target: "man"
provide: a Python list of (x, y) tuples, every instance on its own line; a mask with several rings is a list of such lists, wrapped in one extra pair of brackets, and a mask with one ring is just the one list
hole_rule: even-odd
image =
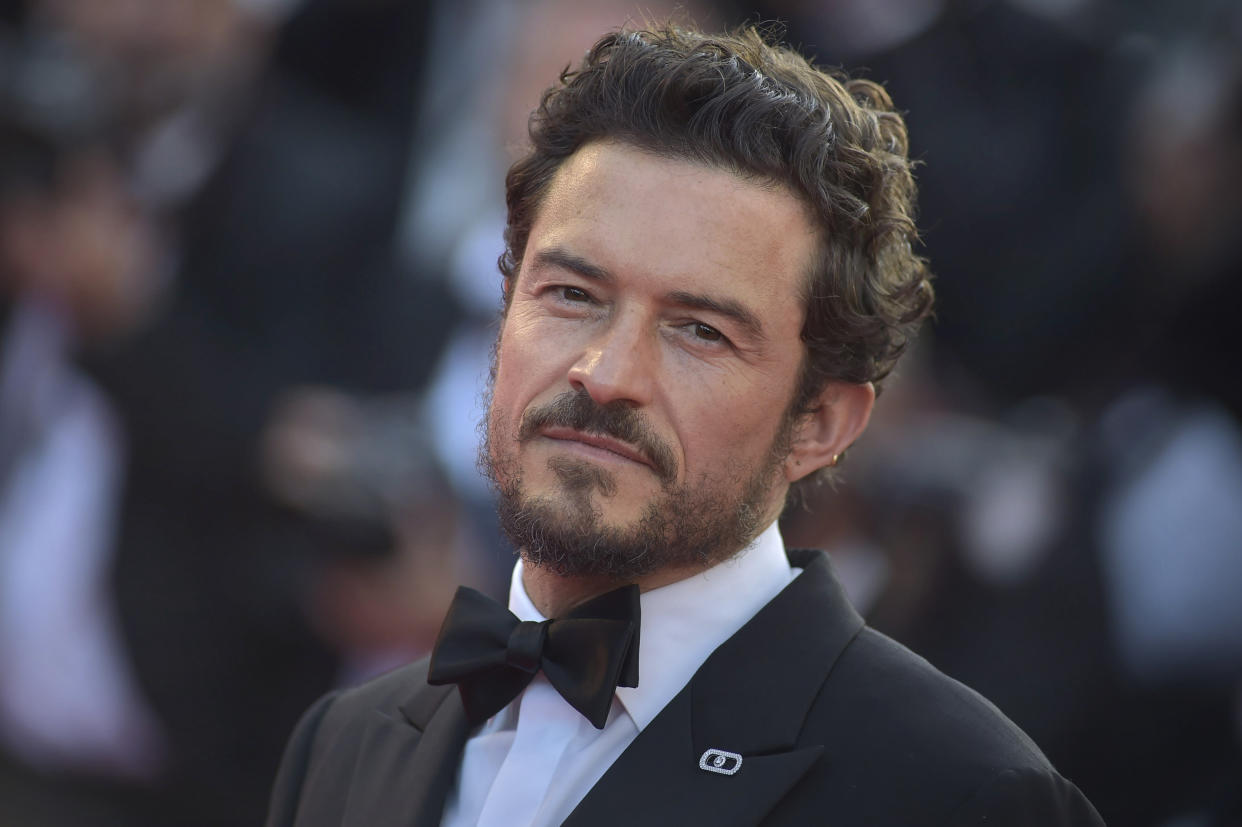
[(469, 590), (459, 592), (431, 659), (323, 700), (307, 713), (287, 749), (268, 820), (270, 825), (555, 824), (1099, 824), (1093, 808), (1018, 729), (983, 699), (864, 625), (845, 600), (822, 552), (786, 552), (774, 524), (791, 486), (833, 465), (866, 426), (876, 392), (932, 301), (925, 263), (913, 254), (912, 185), (904, 124), (880, 86), (826, 75), (750, 29), (718, 38), (671, 28), (606, 36), (545, 98), (531, 122), (532, 150), (508, 174), (504, 316), (496, 351), (484, 460), (499, 492), (501, 523), (520, 552), (507, 613)]

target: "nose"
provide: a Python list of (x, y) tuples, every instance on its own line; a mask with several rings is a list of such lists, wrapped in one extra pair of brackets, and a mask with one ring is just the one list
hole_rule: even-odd
[(650, 403), (654, 386), (657, 357), (643, 321), (635, 315), (627, 318), (617, 318), (588, 343), (580, 356), (570, 367), (568, 378), (572, 387), (586, 390), (595, 402), (603, 405), (613, 402), (625, 402), (637, 407)]

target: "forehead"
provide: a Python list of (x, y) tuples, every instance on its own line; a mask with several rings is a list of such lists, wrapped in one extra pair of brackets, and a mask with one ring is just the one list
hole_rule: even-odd
[(799, 330), (803, 294), (818, 247), (818, 236), (804, 203), (784, 186), (692, 161), (661, 156), (623, 143), (597, 142), (582, 147), (561, 166), (545, 194), (525, 249), (524, 261), (532, 261), (542, 250), (562, 248), (612, 273), (629, 278), (636, 287), (725, 291), (765, 312), (786, 313), (796, 311)]

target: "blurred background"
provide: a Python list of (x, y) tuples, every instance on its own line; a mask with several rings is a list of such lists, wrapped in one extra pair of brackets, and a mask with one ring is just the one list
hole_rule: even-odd
[(792, 0), (649, 3), (578, 0), (0, 0), (0, 824), (20, 826), (257, 825), (286, 735), (303, 709), (327, 689), (361, 680), (425, 653), (458, 582), (503, 596), (513, 555), (494, 528), (490, 495), (475, 467), (477, 431), (498, 304), (504, 170), (522, 150), (526, 118), (544, 87), (607, 29), (675, 14), (711, 29), (754, 20), (782, 20), (790, 42), (818, 59), (885, 82), (909, 119), (927, 253), (938, 276), (939, 315), (885, 389), (874, 422), (840, 476), (783, 519), (788, 545), (825, 547), (867, 619), (987, 696), (1029, 733), (1114, 825), (1205, 827), (1242, 824), (1242, 375), (1233, 331), (1242, 315), (1242, 6), (1222, 0)]

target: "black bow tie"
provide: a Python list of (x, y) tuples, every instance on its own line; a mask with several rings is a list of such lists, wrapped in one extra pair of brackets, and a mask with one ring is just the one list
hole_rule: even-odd
[(522, 692), (540, 669), (565, 700), (599, 729), (605, 726), (616, 686), (638, 686), (639, 588), (631, 584), (602, 595), (573, 608), (564, 618), (540, 622), (521, 621), (499, 604), (474, 589), (462, 587), (458, 589), (439, 634), (431, 658), (428, 682), (437, 685), (457, 683), (470, 723), (477, 725), (501, 710)]

